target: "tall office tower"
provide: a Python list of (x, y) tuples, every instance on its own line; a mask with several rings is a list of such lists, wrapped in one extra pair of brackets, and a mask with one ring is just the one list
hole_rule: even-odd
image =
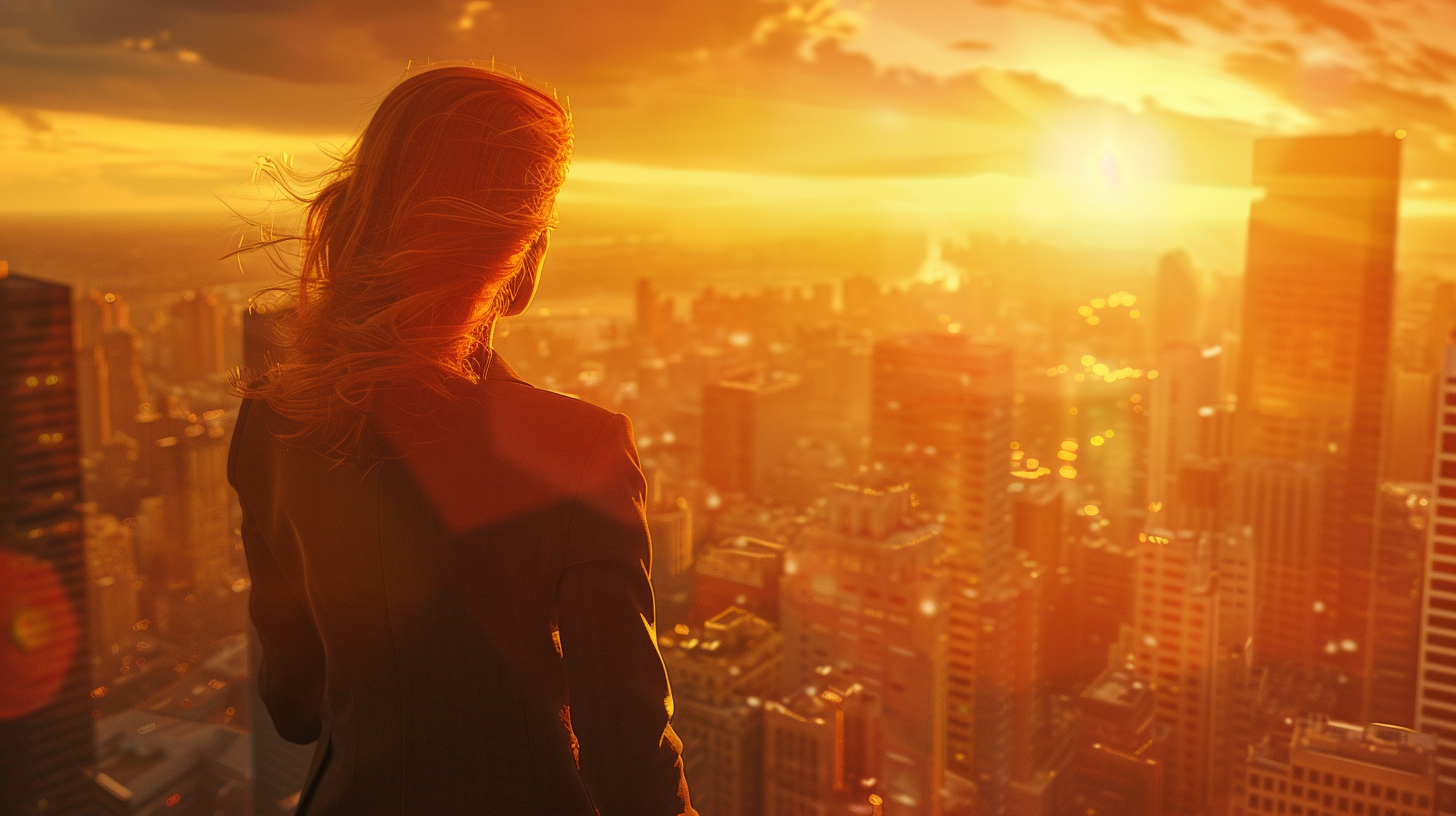
[(784, 656), (781, 689), (789, 694), (820, 683), (819, 668), (826, 665), (850, 673), (882, 704), (885, 720), (881, 791), (893, 812), (912, 814), (939, 813), (944, 768), (948, 609), (943, 602), (944, 580), (933, 567), (940, 544), (939, 526), (914, 518), (909, 488), (901, 483), (838, 484), (829, 492), (825, 524), (805, 530), (788, 563), (781, 591)]
[(918, 498), (932, 513), (943, 514), (945, 545), (982, 581), (994, 581), (1005, 575), (1011, 564), (1011, 497), (1007, 487), (1011, 481), (1006, 461), (1012, 438), (1013, 355), (1011, 346), (974, 340), (960, 334), (911, 334), (879, 342), (875, 345), (872, 374), (871, 453), (875, 460), (904, 473)]
[(660, 327), (661, 307), (661, 300), (651, 280), (647, 278), (639, 278), (636, 284), (635, 295), (635, 320), (638, 337), (644, 344), (651, 345), (656, 341)]
[(81, 813), (89, 807), (90, 784), (82, 772), (93, 757), (87, 636), (88, 621), (84, 529), (79, 509), (81, 480), (71, 289), (9, 272), (0, 261), (0, 379), (7, 393), (0, 401), (0, 608), (7, 637), (0, 641), (0, 812), (8, 814)]
[(1375, 579), (1370, 606), (1370, 634), (1364, 639), (1371, 647), (1365, 650), (1365, 699), (1361, 707), (1363, 721), (1413, 728), (1415, 721), (1417, 676), (1416, 667), (1420, 661), (1421, 591), (1426, 565), (1426, 537), (1429, 531), (1434, 494), (1431, 484), (1407, 482), (1398, 484), (1387, 482), (1380, 484), (1380, 503), (1376, 509)]
[(744, 610), (730, 607), (707, 621), (697, 633), (682, 625), (671, 634), (659, 634), (659, 644), (673, 684), (675, 711), (672, 725), (684, 744), (685, 773), (692, 782), (693, 802), (700, 812), (732, 816), (756, 816), (763, 810), (763, 700), (776, 696), (783, 640), (772, 625)]
[[(1254, 530), (1256, 555), (1255, 595), (1259, 600), (1254, 636), (1256, 662), (1264, 664), (1314, 665), (1327, 647), (1321, 634), (1330, 628), (1320, 622), (1336, 614), (1317, 577), (1321, 569), (1321, 547), (1332, 539), (1324, 533), (1334, 517), (1325, 510), (1330, 493), (1325, 483), (1328, 472), (1317, 465), (1264, 458), (1247, 458), (1234, 462), (1233, 523)], [(1357, 649), (1357, 641), (1350, 639), (1344, 648)]]
[(776, 486), (779, 467), (784, 451), (796, 440), (803, 422), (804, 394), (797, 375), (778, 372), (768, 375), (751, 372), (705, 385), (703, 393), (703, 422), (702, 468), (704, 480), (720, 491), (755, 496), (771, 495)]
[[(653, 474), (653, 486), (646, 514), (652, 550), (651, 579), (657, 599), (659, 617), (669, 610), (664, 608), (672, 597), (690, 589), (693, 578), (693, 519), (691, 507), (683, 496), (670, 501), (663, 498), (660, 471)], [(670, 604), (677, 607), (668, 622), (675, 623), (682, 619), (686, 611), (681, 604)]]
[(1073, 581), (1072, 618), (1077, 621), (1077, 639), (1075, 645), (1075, 670), (1072, 679), (1083, 686), (1098, 675), (1108, 664), (1110, 649), (1118, 642), (1121, 628), (1134, 620), (1137, 552), (1133, 546), (1121, 546), (1105, 538), (1087, 536), (1073, 547), (1071, 576)]
[(764, 816), (837, 816), (855, 813), (855, 805), (868, 814), (868, 798), (878, 787), (882, 757), (879, 741), (882, 718), (879, 701), (847, 673), (832, 671), (826, 666), (814, 685), (800, 689), (778, 702), (764, 703)]
[(1044, 756), (1044, 723), (1038, 694), (1041, 686), (1039, 628), (1037, 614), (1040, 571), (1037, 567), (1018, 564), (1007, 579), (984, 587), (979, 598), (982, 621), (976, 696), (976, 734), (978, 799), (981, 813), (1006, 813), (1011, 783), (1029, 779), (1037, 771)]
[(1068, 555), (1064, 538), (1064, 521), (1065, 491), (1056, 483), (1044, 480), (1021, 482), (1011, 484), (1013, 491), (1013, 511), (1012, 538), (1015, 551), (1028, 556), (1044, 567), (1053, 570), (1066, 564)]
[(188, 378), (200, 378), (223, 372), (226, 366), (225, 327), (226, 319), (225, 310), (214, 294), (187, 291), (173, 307), (170, 325), (175, 375)]
[[(951, 573), (947, 596), (949, 605), (947, 769), (967, 779), (976, 777), (976, 687), (983, 619), (979, 604), (981, 590), (1005, 579), (1012, 564), (1010, 476), (1006, 459), (1012, 439), (1013, 356), (1011, 346), (973, 340), (961, 335), (927, 333), (901, 336), (876, 343), (872, 367), (871, 452), (874, 459), (910, 479), (913, 490), (929, 510), (943, 518), (943, 538)], [(987, 734), (1002, 730), (981, 724)]]
[(1077, 697), (1072, 758), (1057, 784), (1055, 816), (1112, 816), (1116, 814), (1159, 816), (1163, 813), (1163, 743), (1156, 724), (1154, 696), (1147, 679), (1123, 668), (1107, 668)]
[[(1299, 545), (1311, 536), (1292, 515), (1302, 513), (1302, 505), (1272, 505), (1264, 526), (1255, 526), (1259, 570), (1273, 570), (1260, 584), (1261, 603), (1277, 612), (1272, 625), (1289, 631), (1291, 640), (1302, 641), (1312, 629), (1317, 654), (1275, 654), (1276, 659), (1323, 660), (1337, 664), (1352, 679), (1350, 699), (1341, 701), (1340, 712), (1358, 713), (1368, 623), (1377, 483), (1391, 321), (1401, 141), (1391, 136), (1370, 135), (1260, 139), (1254, 147), (1254, 182), (1266, 192), (1251, 208), (1247, 247), (1235, 445), (1237, 458), (1258, 458), (1317, 470), (1324, 524), (1313, 559), (1317, 572), (1291, 572), (1287, 567), (1302, 558), (1281, 551), (1285, 545)], [(1304, 598), (1308, 584), (1315, 586), (1315, 598)]]
[(799, 330), (799, 340), (804, 350), (804, 383), (808, 393), (808, 407), (819, 434), (856, 446), (869, 432), (870, 384), (872, 346), (865, 335), (846, 332), (839, 328), (826, 325)]
[(100, 687), (116, 678), (124, 661), (130, 658), (138, 637), (136, 626), (140, 618), (137, 562), (133, 527), (119, 522), (114, 515), (88, 512), (84, 521), (87, 570), (88, 605), (91, 615), (91, 666), (94, 684)]
[(1382, 477), (1390, 481), (1420, 482), (1430, 478), (1429, 469), (1433, 451), (1432, 440), (1434, 435), (1436, 395), (1438, 386), (1437, 371), (1396, 370), (1391, 375), (1388, 410), (1381, 471)]
[(184, 643), (219, 635), (216, 602), (230, 593), (236, 565), (232, 526), (232, 492), (226, 478), (229, 435), (218, 424), (187, 424), (179, 435), (157, 440), (158, 489), (162, 499), (162, 525), (144, 540), (142, 561), (155, 607), (151, 610), (159, 634)]
[(1422, 603), (1418, 692), (1415, 716), (1417, 729), (1436, 736), (1439, 747), (1438, 771), (1442, 790), (1442, 812), (1456, 810), (1456, 737), (1456, 343), (1448, 343), (1441, 376), (1440, 419), (1436, 434), (1436, 451), (1432, 471), (1435, 493), (1433, 518), (1428, 530)]
[(738, 607), (766, 619), (776, 621), (779, 615), (780, 584), (785, 564), (785, 550), (782, 545), (746, 536), (737, 536), (705, 550), (693, 564), (693, 605), (689, 623), (699, 624), (730, 606)]
[(1182, 249), (1166, 253), (1159, 258), (1156, 274), (1152, 321), (1153, 349), (1155, 353), (1174, 346), (1198, 346), (1200, 342), (1203, 314), (1203, 300), (1198, 273), (1186, 251)]
[(109, 427), (112, 432), (122, 432), (133, 438), (137, 435), (137, 417), (142, 405), (149, 401), (148, 391), (141, 367), (138, 334), (129, 326), (121, 326), (106, 332), (102, 337), (101, 349), (104, 356), (104, 370), (106, 402), (103, 407), (107, 412)]
[(1435, 740), (1428, 735), (1380, 724), (1361, 726), (1314, 716), (1296, 722), (1287, 741), (1274, 738), (1250, 747), (1244, 767), (1245, 782), (1242, 795), (1227, 812), (1234, 816), (1270, 813), (1315, 816), (1331, 813), (1386, 814), (1405, 816), (1433, 816), (1436, 812)]
[(1147, 497), (1149, 527), (1167, 524), (1162, 519), (1173, 512), (1176, 491), (1175, 480), (1184, 461), (1199, 455), (1202, 427), (1208, 419), (1205, 409), (1223, 402), (1218, 388), (1222, 357), (1219, 347), (1203, 349), (1191, 344), (1165, 346), (1156, 353), (1159, 376), (1150, 382), (1147, 418), (1149, 429)]
[(1153, 530), (1138, 537), (1138, 591), (1131, 662), (1138, 672), (1152, 679), (1158, 724), (1168, 732), (1163, 810), (1171, 814), (1225, 813), (1235, 760), (1247, 745), (1251, 700), (1249, 669), (1253, 608), (1253, 548), (1249, 536), (1195, 531)]

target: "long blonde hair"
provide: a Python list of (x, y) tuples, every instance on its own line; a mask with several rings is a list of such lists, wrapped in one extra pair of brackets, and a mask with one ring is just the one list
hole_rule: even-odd
[(241, 375), (236, 386), (243, 396), (264, 400), (297, 427), (285, 437), (317, 449), (336, 460), (374, 457), (382, 451), (368, 428), (369, 413), (383, 400), (441, 392), (452, 377), (475, 381), (482, 373), (472, 361), (492, 320), (510, 300), (526, 271), (539, 265), (549, 229), (555, 225), (555, 199), (565, 177), (573, 140), (570, 115), (553, 96), (507, 74), (466, 65), (426, 70), (400, 82), (381, 102), (358, 140), (327, 175), (317, 193), (297, 197), (306, 207), (296, 282), (287, 287), (297, 311), (283, 323), (283, 356), (268, 371)]

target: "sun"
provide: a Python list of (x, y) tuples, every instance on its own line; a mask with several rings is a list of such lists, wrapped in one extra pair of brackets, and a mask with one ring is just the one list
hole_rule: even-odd
[(1134, 118), (1099, 113), (1094, 115), (1074, 115), (1050, 122), (1044, 130), (1035, 169), (1037, 181), (1060, 200), (1061, 208), (1088, 220), (1130, 224), (1143, 224), (1167, 219), (1165, 201), (1175, 180), (1172, 166), (1173, 148), (1170, 138), (1155, 127)]

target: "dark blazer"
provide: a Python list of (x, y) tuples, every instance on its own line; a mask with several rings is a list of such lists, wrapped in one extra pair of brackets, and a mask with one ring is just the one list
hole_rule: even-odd
[(298, 814), (693, 814), (680, 758), (681, 744), (671, 728), (672, 698), (655, 638), (649, 543), (643, 508), (644, 485), (627, 417), (525, 383), (487, 350), (485, 378), (453, 384), (458, 400), (442, 402), (430, 419), (383, 414), (373, 422), (398, 454), (369, 466), (333, 463), (318, 453), (277, 439), (291, 426), (265, 402), (244, 400), (234, 434), (227, 472), (243, 507), (243, 540), (252, 580), (251, 614), (262, 644), (260, 691), (281, 736), (298, 743), (318, 742)]

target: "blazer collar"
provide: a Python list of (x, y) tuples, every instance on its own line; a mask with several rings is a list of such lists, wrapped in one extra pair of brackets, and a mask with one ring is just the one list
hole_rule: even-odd
[(485, 357), (485, 372), (483, 380), (502, 380), (524, 382), (498, 351), (489, 347), (484, 347), (481, 352)]

